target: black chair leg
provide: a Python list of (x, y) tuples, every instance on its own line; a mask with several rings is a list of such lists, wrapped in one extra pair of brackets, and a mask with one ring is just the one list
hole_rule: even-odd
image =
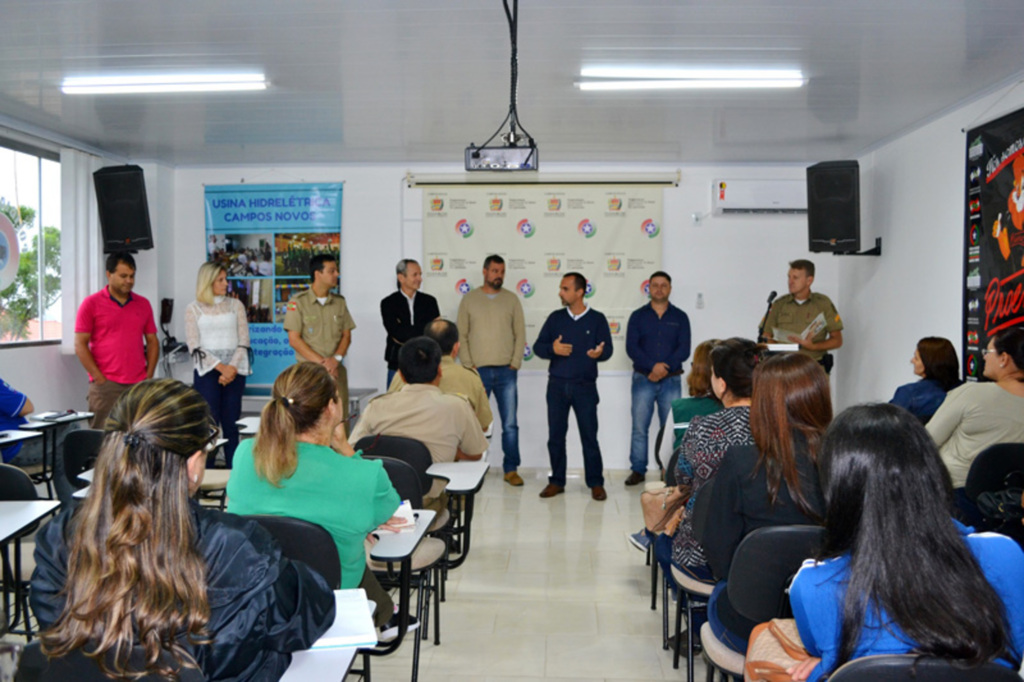
[[(434, 600), (434, 642), (435, 646), (440, 646), (440, 593), (439, 586), (435, 585), (433, 590)], [(443, 580), (441, 576), (441, 568), (436, 569), (436, 580), (441, 583), (442, 588), (443, 586)]]
[[(669, 585), (670, 575), (663, 572), (662, 579), (662, 602), (663, 638), (663, 650), (668, 650), (669, 646), (669, 621), (668, 610), (670, 605), (669, 596)], [(679, 595), (677, 599), (681, 598)]]
[(681, 649), (682, 631), (682, 618), (684, 603), (684, 599), (686, 603), (687, 613), (689, 619), (690, 599), (688, 594), (680, 588), (677, 598), (677, 602), (675, 612), (675, 639), (673, 649), (673, 669), (678, 669)]
[(648, 549), (647, 558), (648, 563), (651, 567), (651, 610), (656, 610), (657, 604), (658, 567), (658, 562), (652, 558), (653, 550), (653, 543)]

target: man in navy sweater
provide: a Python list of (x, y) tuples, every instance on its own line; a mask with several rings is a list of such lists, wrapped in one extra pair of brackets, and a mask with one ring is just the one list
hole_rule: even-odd
[(593, 499), (600, 501), (607, 497), (603, 484), (603, 464), (597, 436), (598, 428), (597, 407), (599, 399), (596, 383), (598, 374), (597, 363), (609, 359), (613, 352), (611, 333), (606, 317), (586, 304), (584, 298), (587, 282), (581, 274), (573, 272), (565, 275), (561, 281), (559, 295), (565, 309), (552, 312), (545, 322), (533, 348), (535, 355), (550, 361), (547, 399), (549, 430), (548, 446), (552, 475), (539, 497), (548, 498), (564, 492), (566, 480), (566, 438), (570, 408), (574, 409), (582, 443), (586, 485), (590, 488)]

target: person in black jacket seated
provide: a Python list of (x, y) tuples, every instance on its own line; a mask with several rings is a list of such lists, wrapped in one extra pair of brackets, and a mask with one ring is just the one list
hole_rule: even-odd
[(440, 316), (439, 308), (436, 300), (433, 296), (419, 291), (422, 283), (422, 270), (417, 261), (410, 259), (401, 259), (396, 266), (397, 290), (380, 301), (381, 317), (387, 333), (385, 353), (388, 369), (386, 386), (390, 386), (394, 376), (398, 369), (398, 351), (407, 340), (423, 335), (426, 325)]
[(757, 528), (769, 526), (821, 523), (824, 515), (824, 500), (818, 476), (816, 461), (822, 437), (832, 418), (832, 408), (827, 377), (821, 366), (807, 355), (794, 353), (770, 357), (754, 370), (750, 425), (755, 445), (732, 446), (726, 452), (714, 481), (705, 535), (700, 539), (713, 574), (719, 581), (708, 603), (708, 620), (716, 637), (735, 651), (745, 654), (750, 632), (756, 624), (739, 615), (728, 600), (726, 581), (735, 550), (746, 535)]
[(923, 337), (918, 343), (911, 361), (915, 375), (922, 378), (918, 381), (898, 387), (890, 403), (905, 408), (924, 423), (928, 422), (945, 399), (947, 393), (961, 384), (959, 377), (960, 367), (956, 351), (952, 343), (947, 339), (940, 337)]
[[(269, 533), (254, 521), (207, 508), (190, 501), (203, 478), (207, 451), (218, 434), (204, 399), (193, 389), (170, 378), (139, 382), (120, 397), (110, 414), (89, 497), (76, 509), (66, 509), (38, 534), (30, 603), (41, 628), (42, 651), (51, 657), (63, 657), (80, 648), (93, 655), (104, 672), (119, 679), (135, 671), (169, 676), (173, 671), (157, 662), (162, 652), (168, 652), (178, 670), (194, 661), (207, 680), (278, 680), (289, 666), (292, 651), (308, 648), (335, 620), (334, 596), (324, 579), (306, 565), (286, 559)], [(127, 669), (132, 647), (143, 649), (146, 671)]]

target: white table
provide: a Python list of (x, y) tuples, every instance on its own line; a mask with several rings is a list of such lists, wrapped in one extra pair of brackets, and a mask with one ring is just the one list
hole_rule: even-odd
[[(20, 535), (61, 506), (59, 500), (23, 500), (21, 501), (0, 501), (0, 554), (2, 558), (4, 576), (13, 576), (14, 584), (13, 589), (5, 585), (3, 600), (7, 631), (13, 631), (13, 626), (24, 617), (23, 608), (27, 610), (27, 603), (23, 597), (20, 577), (21, 567)], [(9, 542), (16, 543), (14, 563), (12, 567), (7, 549)], [(15, 602), (14, 609), (12, 614), (8, 597), (13, 591)]]
[(239, 436), (254, 436), (258, 431), (260, 421), (260, 417), (246, 417), (239, 420), (236, 423), (239, 428)]
[(447, 479), (446, 492), (458, 498), (454, 501), (459, 508), (454, 510), (457, 517), (453, 527), (452, 535), (460, 540), (458, 556), (448, 556), (448, 569), (459, 568), (468, 557), (471, 539), (471, 529), (475, 504), (475, 495), (482, 487), (489, 466), (485, 459), (475, 461), (465, 461), (434, 463), (427, 470), (428, 474), (435, 477)]
[[(282, 678), (282, 682), (305, 682), (309, 680), (324, 680), (330, 682), (342, 680), (349, 671), (360, 646), (371, 646), (377, 642), (377, 632), (372, 620), (370, 604), (363, 589), (339, 590), (334, 591), (336, 611), (334, 624), (310, 649), (293, 653), (292, 662)], [(331, 646), (323, 642), (344, 633), (363, 644), (348, 646)]]
[(0, 448), (17, 442), (40, 438), (44, 435), (39, 431), (19, 429), (4, 430), (0, 431)]

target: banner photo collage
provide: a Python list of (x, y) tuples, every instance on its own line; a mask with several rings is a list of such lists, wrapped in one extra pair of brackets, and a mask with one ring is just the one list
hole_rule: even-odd
[(205, 216), (207, 243), (207, 260), (221, 263), (228, 272), (228, 295), (240, 299), (246, 309), (255, 361), (248, 385), (270, 385), (284, 368), (294, 363), (295, 355), (289, 344), (282, 324), (288, 299), (309, 287), (309, 259), (317, 254), (332, 253), (341, 264), (340, 254), (342, 209), (342, 183), (330, 184), (294, 184), (207, 186), (205, 190)]
[(614, 356), (600, 366), (602, 371), (629, 371), (632, 367), (625, 350), (626, 327), (630, 313), (648, 301), (648, 278), (661, 267), (662, 186), (647, 185), (594, 185), (474, 186), (455, 185), (423, 189), (424, 290), (437, 297), (442, 315), (455, 321), (461, 296), (482, 284), (483, 261), (490, 254), (502, 255), (506, 264), (505, 288), (519, 295), (525, 312), (527, 344), (522, 369), (546, 370), (547, 362), (534, 356), (532, 347), (548, 314), (562, 306), (557, 292), (563, 275), (575, 271), (587, 277), (586, 303), (607, 316), (614, 344)]
[(991, 336), (1008, 327), (1024, 324), (1024, 111), (1018, 111), (969, 131), (967, 137), (964, 286), (964, 378), (977, 381), (982, 375), (982, 354)]

